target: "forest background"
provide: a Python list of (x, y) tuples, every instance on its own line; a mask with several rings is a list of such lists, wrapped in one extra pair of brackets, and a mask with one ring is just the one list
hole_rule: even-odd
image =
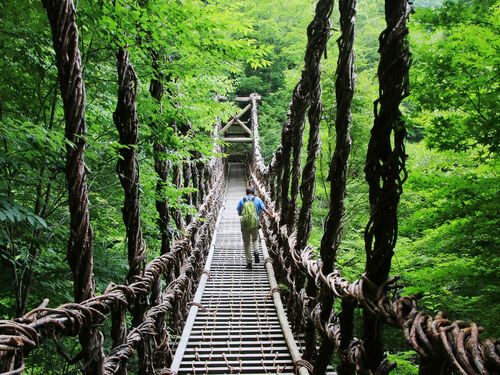
[[(269, 160), (277, 145), (293, 90), (302, 70), (307, 26), (313, 15), (315, 2), (299, 0), (219, 1), (117, 1), (79, 0), (77, 13), (84, 79), (87, 90), (86, 116), (88, 129), (86, 160), (89, 170), (90, 213), (95, 239), (94, 268), (97, 292), (102, 292), (110, 281), (122, 283), (127, 273), (126, 239), (122, 219), (123, 192), (116, 172), (119, 144), (113, 117), (117, 97), (116, 50), (126, 44), (138, 78), (138, 110), (141, 140), (137, 150), (141, 171), (141, 216), (148, 260), (159, 254), (159, 241), (155, 203), (160, 194), (173, 210), (180, 210), (185, 216), (194, 214), (192, 202), (193, 189), (166, 183), (158, 193), (153, 157), (155, 140), (166, 144), (171, 165), (181, 165), (197, 151), (196, 161), (206, 161), (211, 155), (210, 134), (217, 119), (225, 121), (237, 111), (234, 103), (215, 101), (215, 93), (231, 98), (257, 92), (263, 97), (259, 109), (260, 130), (264, 156)], [(413, 62), (410, 74), (411, 93), (402, 106), (409, 132), (407, 144), (409, 174), (399, 208), (399, 235), (391, 273), (401, 275), (405, 294), (417, 294), (420, 306), (430, 314), (444, 310), (450, 318), (477, 322), (484, 328), (483, 337), (500, 337), (500, 164), (499, 160), (500, 130), (498, 125), (500, 1), (496, 0), (416, 0), (409, 36)], [(73, 300), (71, 273), (65, 260), (69, 226), (64, 170), (65, 161), (64, 116), (58, 86), (54, 52), (46, 13), (40, 1), (0, 1), (0, 78), (0, 286), (0, 318), (10, 319), (36, 307), (44, 297), (54, 306)], [(378, 35), (384, 28), (383, 1), (359, 1), (357, 17), (356, 62), (357, 85), (354, 98), (344, 235), (336, 266), (348, 280), (358, 279), (364, 269), (364, 247), (363, 234), (369, 213), (367, 188), (363, 170), (369, 133), (373, 122), (373, 103), (377, 96)], [(329, 202), (326, 178), (334, 143), (336, 47), (338, 16), (335, 12), (327, 59), (323, 63), (323, 98), (322, 147), (317, 164), (317, 180), (312, 244), (318, 247)], [(73, 369), (54, 354), (56, 349), (48, 342), (29, 359), (36, 372), (70, 373)], [(399, 374), (416, 373), (412, 355), (399, 332), (389, 332), (386, 336), (391, 359), (398, 361)], [(158, 77), (158, 70), (166, 86), (161, 113), (149, 91), (150, 80)], [(152, 51), (165, 51), (158, 69), (151, 64)], [(76, 340), (68, 339), (63, 342), (69, 351), (78, 349)], [(181, 230), (172, 223), (168, 233), (174, 238)], [(154, 123), (176, 124), (158, 132)], [(188, 124), (189, 131), (179, 131)]]

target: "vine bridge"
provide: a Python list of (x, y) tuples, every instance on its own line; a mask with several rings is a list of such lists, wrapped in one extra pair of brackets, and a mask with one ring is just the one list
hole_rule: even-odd
[[(367, 152), (365, 171), (369, 188), (370, 216), (365, 235), (366, 263), (364, 276), (353, 282), (345, 280), (334, 266), (342, 232), (347, 162), (350, 149), (349, 127), (351, 118), (350, 108), (355, 86), (353, 49), (356, 0), (341, 1), (341, 33), (337, 74), (336, 148), (330, 164), (330, 206), (318, 255), (308, 243), (312, 225), (311, 211), (314, 195), (316, 158), (320, 147), (319, 131), (322, 112), (320, 63), (330, 35), (333, 1), (320, 0), (309, 28), (304, 71), (294, 91), (279, 147), (267, 165), (261, 154), (257, 109), (260, 98), (256, 93), (238, 100), (246, 107), (226, 123), (215, 124), (214, 151), (222, 155), (228, 142), (250, 143), (244, 163), (229, 162), (224, 156), (186, 165), (183, 179), (197, 189), (197, 214), (186, 218), (173, 217), (184, 235), (170, 243), (165, 237), (160, 256), (146, 263), (138, 209), (123, 210), (127, 226), (130, 271), (125, 284), (110, 283), (103, 295), (94, 294), (92, 275), (92, 252), (78, 234), (90, 235), (83, 156), (85, 146), (80, 116), (84, 111), (79, 53), (61, 53), (75, 47), (74, 8), (69, 1), (44, 2), (52, 27), (69, 137), (74, 136), (75, 148), (68, 147), (68, 184), (72, 230), (68, 260), (74, 275), (76, 302), (50, 308), (46, 300), (37, 308), (16, 319), (0, 321), (0, 373), (20, 374), (26, 371), (25, 358), (46, 340), (52, 338), (59, 354), (86, 374), (302, 374), (388, 374), (397, 366), (385, 356), (382, 334), (384, 326), (396, 327), (420, 359), (420, 374), (500, 374), (500, 341), (478, 338), (481, 329), (474, 323), (447, 320), (443, 312), (432, 317), (419, 310), (414, 296), (400, 296), (397, 276), (390, 277), (391, 260), (397, 236), (397, 207), (406, 176), (404, 140), (405, 130), (399, 106), (408, 93), (410, 55), (405, 38), (408, 32), (406, 22), (412, 8), (406, 0), (386, 2), (387, 27), (380, 36), (379, 97), (374, 105), (375, 119)], [(275, 218), (262, 218), (259, 263), (246, 270), (236, 206), (247, 184), (253, 186)], [(121, 182), (132, 202), (138, 194), (134, 163), (133, 147), (124, 148), (119, 167), (126, 177)], [(59, 339), (78, 335), (82, 350), (72, 359), (64, 350)], [(121, 144), (137, 144), (137, 134), (119, 127)], [(132, 85), (123, 85), (122, 103), (134, 105)], [(307, 115), (309, 129), (306, 160), (302, 166), (303, 134)], [(124, 63), (121, 78), (127, 80), (127, 52), (121, 49), (118, 59)], [(355, 328), (355, 311), (362, 310), (362, 324)], [(183, 168), (174, 169), (175, 179), (181, 180)], [(242, 128), (241, 133), (229, 132), (233, 126)], [(158, 175), (166, 173), (158, 162)], [(336, 368), (330, 367), (336, 352)]]

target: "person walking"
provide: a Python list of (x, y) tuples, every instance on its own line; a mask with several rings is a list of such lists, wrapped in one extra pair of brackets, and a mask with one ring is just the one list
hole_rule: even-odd
[(274, 215), (268, 210), (266, 208), (263, 202), (259, 197), (255, 196), (255, 189), (249, 186), (246, 190), (246, 196), (241, 199), (238, 204), (237, 209), (239, 216), (242, 216), (241, 221), (241, 230), (246, 260), (246, 269), (252, 269), (252, 255), (251, 248), (252, 246), (255, 262), (255, 263), (259, 263), (258, 245), (260, 222), (259, 223), (260, 212), (263, 212), (270, 217), (274, 219)]

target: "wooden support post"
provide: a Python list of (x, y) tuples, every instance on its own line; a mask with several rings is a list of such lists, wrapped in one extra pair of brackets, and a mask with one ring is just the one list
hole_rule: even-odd
[(253, 135), (252, 131), (240, 120), (238, 119), (236, 120), (238, 123), (245, 131), (247, 133), (251, 136)]

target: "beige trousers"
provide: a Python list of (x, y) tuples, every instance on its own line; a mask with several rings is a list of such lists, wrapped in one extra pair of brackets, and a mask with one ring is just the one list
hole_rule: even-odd
[(251, 264), (252, 262), (252, 254), (251, 250), (252, 248), (253, 252), (257, 252), (259, 247), (259, 242), (258, 244), (259, 236), (259, 229), (254, 229), (252, 230), (246, 231), (242, 231), (242, 239), (243, 239), (245, 255), (247, 264)]

